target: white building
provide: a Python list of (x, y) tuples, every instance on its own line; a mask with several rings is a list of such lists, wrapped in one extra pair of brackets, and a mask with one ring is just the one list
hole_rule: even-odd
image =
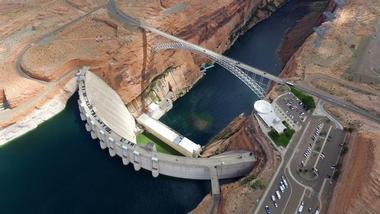
[(174, 149), (180, 153), (188, 157), (197, 157), (201, 151), (201, 146), (197, 144), (185, 137), (184, 137), (173, 130), (169, 127), (159, 121), (154, 119), (146, 114), (143, 114), (136, 119), (147, 131), (155, 136)]
[(267, 126), (272, 128), (280, 134), (283, 133), (286, 128), (286, 127), (282, 122), (278, 116), (276, 114), (272, 105), (268, 102), (264, 100), (259, 100), (254, 103), (254, 108), (257, 113), (258, 116), (264, 121)]

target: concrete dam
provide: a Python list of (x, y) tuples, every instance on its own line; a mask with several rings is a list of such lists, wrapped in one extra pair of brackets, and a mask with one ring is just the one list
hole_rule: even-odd
[[(253, 153), (245, 151), (232, 151), (208, 158), (189, 157), (166, 154), (154, 151), (136, 143), (136, 133), (139, 129), (136, 124), (135, 119), (130, 113), (116, 92), (101, 79), (86, 68), (78, 70), (77, 76), (79, 99), (78, 101), (81, 119), (85, 122), (86, 129), (91, 135), (92, 139), (98, 139), (102, 149), (108, 149), (110, 156), (112, 157), (117, 155), (121, 158), (124, 165), (131, 163), (136, 171), (142, 168), (151, 171), (154, 178), (161, 174), (179, 178), (205, 180), (214, 180), (238, 177), (246, 175), (251, 170), (256, 159)], [(196, 143), (189, 144), (198, 150)]]

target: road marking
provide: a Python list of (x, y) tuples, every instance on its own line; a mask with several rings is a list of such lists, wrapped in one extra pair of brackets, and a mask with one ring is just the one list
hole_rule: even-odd
[(326, 177), (323, 182), (322, 186), (318, 194), (319, 209), (322, 210), (322, 206), (323, 206), (321, 199), (321, 196), (322, 194), (327, 181)]
[(293, 175), (290, 169), (290, 164), (293, 160), (295, 154), (299, 145), (300, 145), (300, 143), (304, 137), (305, 134), (310, 124), (310, 121), (308, 121), (308, 122), (297, 144), (298, 145), (296, 145), (291, 157), (288, 162), (286, 166), (286, 170), (287, 169), (290, 176), (293, 180), (301, 186), (307, 189), (308, 189), (312, 190), (311, 189), (310, 187), (303, 184), (296, 179)]
[[(320, 134), (318, 134), (318, 135), (313, 142), (312, 146), (311, 148), (313, 152), (314, 150), (314, 146), (315, 148), (316, 142), (317, 142), (319, 138), (321, 138)], [(307, 157), (305, 161), (305, 166), (307, 165), (310, 159), (311, 155), (307, 156)], [(324, 125), (324, 123), (321, 123), (322, 125), (320, 129), (321, 130), (323, 129)]]
[(290, 169), (290, 167), (286, 167), (287, 170), (291, 178), (298, 184), (304, 188), (307, 189), (311, 191), (313, 191), (312, 188), (306, 185), (305, 185), (297, 180), (292, 173)]
[[(283, 169), (282, 168), (284, 164), (284, 155), (283, 155), (280, 150), (281, 157), (281, 161), (280, 165), (272, 178), (272, 179), (269, 184), (265, 192), (261, 198), (259, 203), (255, 210), (254, 214), (258, 214), (259, 211), (265, 200), (268, 196), (268, 194), (270, 190), (271, 189), (273, 184), (281, 170), (283, 170), (284, 172), (285, 173), (285, 168)], [(295, 148), (295, 150), (303, 137), (310, 124), (310, 122), (309, 120), (302, 134), (300, 139), (296, 145)], [(287, 150), (290, 146), (292, 142), (290, 142), (287, 147), (285, 152), (284, 152), (285, 154)], [(294, 153), (293, 151), (293, 155), (294, 157)], [(290, 161), (289, 159), (288, 164)]]
[(295, 211), (294, 213), (297, 214), (298, 209), (300, 205), (303, 200), (306, 190), (305, 188), (303, 191), (303, 193), (299, 201)]
[[(286, 207), (287, 207), (293, 193), (292, 191), (292, 187), (291, 183), (293, 183), (289, 181), (289, 178), (288, 180), (288, 185), (290, 186), (289, 190), (290, 188), (290, 193), (286, 203), (281, 213), (282, 214), (283, 214), (286, 209)], [(285, 172), (284, 170), (284, 174), (285, 176)]]
[(323, 144), (320, 150), (318, 155), (317, 160), (314, 165), (313, 168), (315, 168), (319, 162), (321, 158), (319, 157), (321, 154), (326, 144), (327, 140), (332, 128), (332, 126), (330, 126), (330, 127), (327, 134)]

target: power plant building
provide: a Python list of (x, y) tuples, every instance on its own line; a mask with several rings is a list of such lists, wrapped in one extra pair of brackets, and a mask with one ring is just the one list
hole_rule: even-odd
[(146, 114), (143, 114), (137, 118), (138, 123), (142, 125), (149, 132), (177, 151), (185, 156), (190, 157), (198, 157), (201, 150), (201, 146), (193, 142), (189, 139), (179, 134), (173, 130), (169, 127), (157, 120), (152, 118)]

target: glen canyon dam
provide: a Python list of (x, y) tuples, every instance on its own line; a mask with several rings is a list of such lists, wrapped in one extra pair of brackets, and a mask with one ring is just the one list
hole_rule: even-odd
[(68, 214), (106, 213), (119, 214), (186, 214), (380, 214), (380, 61), (380, 0), (13, 0), (0, 0), (0, 214)]

